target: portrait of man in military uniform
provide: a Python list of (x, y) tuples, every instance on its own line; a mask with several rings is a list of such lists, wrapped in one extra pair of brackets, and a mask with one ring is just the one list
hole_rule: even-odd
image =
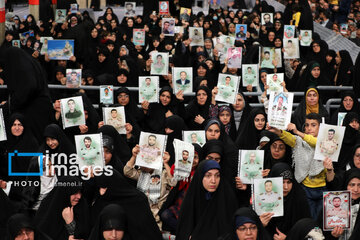
[(67, 105), (69, 110), (65, 113), (65, 117), (68, 119), (74, 119), (79, 118), (82, 114), (82, 112), (80, 110), (76, 109), (76, 104), (74, 99), (70, 99), (67, 101)]
[(158, 160), (158, 156), (162, 156), (161, 155), (160, 147), (159, 149), (156, 145), (157, 141), (157, 136), (155, 135), (149, 135), (147, 138), (148, 140), (146, 144), (140, 146), (140, 154), (142, 158), (145, 162), (150, 163), (154, 162)]
[(272, 212), (274, 209), (275, 208), (280, 205), (280, 200), (281, 202), (282, 198), (277, 192), (273, 191), (273, 184), (272, 180), (266, 180), (264, 184), (265, 186), (265, 193), (260, 193), (259, 200), (260, 200), (259, 205), (260, 203), (260, 208), (265, 212)]
[(94, 146), (92, 138), (88, 136), (87, 136), (83, 138), (83, 141), (84, 147), (81, 148), (81, 157), (85, 164), (89, 166), (93, 166), (99, 157), (101, 152), (100, 151), (96, 146)]
[(335, 134), (335, 130), (333, 129), (329, 129), (328, 131), (327, 138), (320, 142), (320, 150), (322, 154), (326, 156), (330, 156), (334, 154), (337, 150), (339, 145), (338, 141), (334, 138)]

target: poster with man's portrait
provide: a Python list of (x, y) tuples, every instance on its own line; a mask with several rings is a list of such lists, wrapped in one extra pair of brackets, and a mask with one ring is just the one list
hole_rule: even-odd
[(204, 42), (203, 29), (202, 27), (189, 27), (189, 37), (191, 40), (190, 46), (204, 46)]
[(169, 1), (159, 1), (159, 15), (169, 15)]
[(175, 179), (180, 180), (184, 180), (189, 177), (191, 172), (194, 159), (194, 146), (190, 143), (185, 142), (177, 139), (174, 139), (173, 144), (175, 152), (175, 164), (174, 175)]
[(69, 88), (79, 88), (81, 85), (81, 77), (82, 69), (66, 69), (66, 87)]
[(274, 69), (276, 64), (277, 69), (278, 68), (282, 67), (282, 64), (281, 49), (279, 48), (263, 47), (261, 51), (260, 58), (260, 68), (265, 68)]
[(86, 121), (85, 120), (85, 115), (84, 110), (83, 101), (81, 96), (77, 96), (73, 97), (61, 99), (60, 100), (61, 112), (63, 127), (64, 129), (70, 127), (82, 125), (85, 125)]
[(351, 198), (350, 191), (332, 191), (328, 192), (323, 192), (323, 231), (332, 231), (336, 227), (341, 227), (345, 230), (350, 229), (351, 225)]
[(235, 32), (236, 40), (246, 40), (247, 26), (247, 24), (236, 24), (236, 28)]
[(174, 90), (174, 94), (177, 94), (180, 90), (184, 92), (182, 93), (192, 93), (193, 91), (193, 78), (192, 73), (193, 75), (193, 71), (192, 67), (176, 67), (172, 68), (172, 79)]
[(284, 37), (283, 41), (284, 47), (284, 59), (295, 59), (300, 58), (299, 43), (299, 42), (298, 38), (294, 38), (286, 39)]
[(291, 39), (295, 37), (295, 25), (284, 25), (284, 37), (283, 35), (284, 40), (287, 39)]
[(294, 94), (290, 92), (271, 92), (270, 95), (268, 111), (268, 122), (271, 127), (274, 127), (279, 129), (286, 130), (288, 125), (291, 121), (291, 119), (293, 100)]
[(189, 22), (191, 14), (191, 10), (192, 9), (188, 8), (181, 7), (180, 10), (180, 20), (183, 20)]
[(227, 53), (229, 48), (234, 47), (235, 41), (235, 37), (230, 36), (226, 35), (223, 35), (213, 38), (213, 42), (214, 48), (218, 50), (219, 54), (220, 62), (222, 64), (224, 64), (224, 62), (227, 57)]
[(126, 134), (126, 130), (125, 126), (126, 124), (126, 120), (124, 106), (120, 106), (118, 107), (103, 107), (103, 116), (104, 124), (113, 126), (118, 132), (120, 134)]
[(159, 77), (157, 76), (146, 76), (144, 77), (139, 77), (139, 103), (142, 103), (143, 101), (147, 101), (150, 103), (157, 103), (159, 100)]
[(151, 75), (168, 75), (169, 57), (168, 53), (160, 52), (152, 52), (151, 55), (152, 61), (153, 61), (151, 65)]
[(300, 34), (301, 38), (300, 43), (301, 46), (310, 46), (312, 41), (312, 31), (310, 30), (300, 30)]
[(75, 135), (75, 139), (77, 158), (77, 162), (80, 168), (81, 169), (87, 167), (92, 169), (88, 169), (88, 171), (102, 170), (104, 166), (103, 144), (102, 141), (102, 133), (94, 134)]
[(77, 13), (79, 11), (79, 7), (77, 3), (72, 3), (74, 4), (70, 4), (70, 12), (73, 13)]
[(283, 88), (282, 84), (284, 81), (284, 73), (275, 73), (273, 74), (267, 74), (266, 84), (267, 84), (269, 88), (267, 89), (268, 93), (273, 92), (283, 92)]
[(183, 131), (183, 141), (185, 142), (192, 143), (190, 144), (194, 143), (198, 144), (202, 147), (204, 146), (206, 142), (206, 138), (205, 131), (203, 130), (186, 130), (188, 131)]
[(4, 118), (2, 108), (0, 108), (0, 141), (4, 141), (7, 140), (6, 131)]
[(246, 86), (251, 85), (254, 87), (258, 86), (258, 65), (256, 64), (243, 64), (242, 67), (242, 82), (244, 87), (248, 87)]
[(125, 17), (132, 17), (136, 16), (136, 2), (125, 2)]
[(270, 213), (268, 212), (274, 213), (273, 217), (283, 216), (284, 207), (283, 202), (283, 177), (278, 177), (274, 178), (254, 179), (253, 182), (253, 190), (252, 194), (253, 198), (253, 207), (255, 211), (259, 216), (265, 213)]
[(45, 55), (45, 53), (48, 53), (48, 42), (49, 40), (53, 40), (53, 38), (51, 37), (41, 37), (40, 40), (40, 42), (42, 45), (40, 53), (41, 55)]
[(273, 13), (261, 13), (261, 25), (266, 26), (267, 26), (267, 27), (272, 25), (273, 21)]
[(242, 48), (240, 47), (233, 47), (229, 48), (228, 49), (227, 55), (228, 63), (228, 68), (241, 68), (242, 60)]
[(21, 48), (21, 45), (20, 40), (12, 40), (12, 46), (14, 47)]
[(255, 179), (262, 178), (262, 174), (264, 159), (264, 150), (239, 150), (238, 172), (238, 176), (239, 176), (243, 184), (252, 184), (254, 178)]
[(166, 144), (167, 136), (165, 135), (149, 133), (150, 132), (141, 132), (140, 135), (139, 141), (140, 151), (137, 156), (136, 160), (135, 165), (148, 168), (161, 170), (162, 168), (163, 158), (163, 154), (166, 148)]
[(50, 60), (69, 60), (73, 55), (74, 57), (74, 40), (49, 40), (48, 43), (48, 55)]
[(55, 14), (55, 22), (58, 23), (64, 23), (66, 21), (67, 13), (66, 9), (56, 9)]
[(173, 18), (163, 18), (162, 21), (162, 34), (164, 34), (166, 36), (174, 36), (175, 19)]
[(236, 100), (236, 96), (238, 92), (240, 80), (240, 76), (236, 76), (227, 74), (219, 74), (217, 88), (218, 86), (218, 92), (216, 95), (215, 99), (216, 101), (220, 101), (232, 104), (235, 104)]
[(133, 29), (133, 42), (135, 46), (137, 45), (144, 46), (145, 44), (145, 29)]
[(344, 119), (347, 113), (348, 112), (338, 112), (337, 124), (338, 126), (342, 126), (343, 122)]
[(331, 159), (333, 162), (337, 162), (339, 156), (346, 127), (342, 126), (331, 125), (327, 124), (321, 123), (320, 126), (316, 144), (314, 159), (319, 160), (323, 160), (327, 157)]
[(113, 91), (114, 89), (112, 85), (101, 85), (100, 88), (100, 103), (107, 104), (113, 104)]

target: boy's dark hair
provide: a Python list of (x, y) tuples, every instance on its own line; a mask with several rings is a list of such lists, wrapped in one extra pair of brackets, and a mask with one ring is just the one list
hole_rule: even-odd
[(321, 115), (320, 115), (316, 113), (310, 113), (306, 115), (305, 119), (308, 119), (315, 120), (320, 124), (322, 122), (322, 118)]

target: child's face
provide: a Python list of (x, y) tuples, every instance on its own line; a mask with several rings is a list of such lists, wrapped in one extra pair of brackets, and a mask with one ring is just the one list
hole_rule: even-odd
[(313, 136), (316, 137), (318, 136), (319, 126), (320, 125), (318, 121), (314, 119), (306, 119), (305, 122), (305, 134), (308, 134)]

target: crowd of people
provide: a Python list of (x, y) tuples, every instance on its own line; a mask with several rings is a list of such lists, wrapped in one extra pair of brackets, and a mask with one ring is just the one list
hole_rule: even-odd
[[(210, 1), (210, 8), (207, 14), (201, 12), (180, 18), (182, 7), (189, 8), (188, 1), (169, 1), (169, 14), (160, 15), (157, 8), (148, 14), (119, 18), (109, 6), (98, 19), (92, 19), (88, 11), (67, 13), (63, 23), (57, 22), (53, 13), (40, 6), (40, 22), (30, 15), (23, 19), (12, 12), (6, 12), (5, 39), (0, 48), (0, 84), (8, 87), (0, 89), (2, 119), (7, 138), (0, 146), (0, 239), (56, 239), (60, 240), (83, 239), (95, 240), (148, 239), (193, 239), (271, 239), (278, 240), (291, 239), (358, 239), (360, 235), (360, 216), (359, 212), (360, 192), (360, 106), (360, 57), (354, 62), (347, 50), (334, 51), (313, 29), (313, 20), (360, 45), (360, 0), (290, 0), (282, 3), (286, 5), (284, 12), (277, 11), (265, 1), (256, 0), (253, 8), (247, 8), (244, 1), (230, 2), (227, 7), (219, 7), (216, 1)], [(270, 211), (259, 215), (253, 210), (252, 185), (243, 183), (238, 174), (239, 150), (265, 150), (262, 178), (283, 177), (283, 216), (275, 217)], [(234, 104), (226, 104), (216, 101), (219, 73), (242, 77), (242, 69), (229, 66), (229, 61), (216, 45), (218, 36), (236, 37), (236, 24), (246, 24), (233, 47), (241, 47), (242, 64), (259, 64), (258, 74), (246, 70), (258, 77), (254, 86), (240, 84)], [(112, 174), (96, 174), (90, 170), (89, 179), (52, 173), (52, 167), (70, 168), (77, 163), (62, 161), (76, 152), (75, 135), (102, 133), (105, 165), (112, 167)], [(267, 75), (284, 73), (284, 81), (281, 85), (284, 92), (304, 92), (303, 97), (295, 97), (294, 102), (298, 102), (286, 131), (270, 126), (267, 119), (269, 101)], [(49, 84), (66, 86), (66, 69), (82, 69), (81, 86), (114, 86), (114, 103), (110, 107), (124, 106), (126, 119), (125, 134), (120, 134), (113, 126), (104, 124), (102, 107), (109, 106), (99, 101), (99, 91), (77, 88), (49, 89)], [(351, 219), (349, 228), (337, 227), (323, 232), (323, 192), (345, 190), (351, 191)], [(323, 161), (313, 159), (321, 122), (337, 125), (339, 113), (346, 113), (342, 125), (346, 128), (338, 160), (334, 163), (328, 157)], [(194, 143), (194, 159), (189, 177), (176, 179), (174, 139), (182, 140), (184, 130), (205, 130), (206, 143), (202, 146)], [(136, 158), (140, 151), (139, 140), (141, 132), (167, 135), (166, 149), (162, 154), (163, 164), (162, 171), (136, 166)], [(151, 76), (153, 61), (151, 55), (157, 52), (169, 54), (167, 74), (159, 76), (159, 96), (157, 102), (140, 101), (138, 91), (130, 91), (128, 87), (139, 87), (139, 77)], [(82, 97), (86, 124), (64, 128), (60, 98)], [(74, 40), (74, 54), (67, 60), (51, 60), (47, 53), (41, 54), (42, 37)], [(295, 25), (295, 38), (299, 37), (302, 29), (312, 33), (309, 46), (298, 46), (299, 58), (284, 59), (284, 25)], [(182, 90), (174, 93), (175, 81), (190, 85), (189, 72), (181, 71), (179, 80), (172, 76), (172, 67), (185, 68), (192, 67), (192, 87), (196, 96), (184, 95)], [(202, 27), (204, 46), (192, 46), (193, 39), (189, 38), (189, 27)], [(174, 18), (175, 26), (184, 29), (170, 37), (163, 30), (162, 18)], [(280, 49), (281, 56), (265, 65), (260, 62), (269, 60), (262, 52), (262, 48)], [(40, 161), (38, 157), (13, 155), (11, 162), (8, 157), (16, 151), (20, 153), (34, 153), (51, 154), (51, 161)], [(135, 45), (133, 39), (133, 29), (145, 29), (145, 45)], [(340, 106), (330, 113), (322, 104), (330, 98), (341, 98)], [(353, 86), (353, 91), (318, 90), (318, 86)], [(59, 1), (58, 9), (69, 9), (72, 2)], [(19, 37), (30, 30), (34, 36)], [(255, 103), (265, 105), (260, 108), (251, 107)], [(258, 96), (244, 94), (248, 92), (258, 92)], [(25, 174), (13, 176), (11, 172)], [(40, 169), (43, 175), (35, 175)], [(159, 186), (148, 184), (161, 182)], [(15, 45), (16, 40), (21, 40), (19, 45)]]

